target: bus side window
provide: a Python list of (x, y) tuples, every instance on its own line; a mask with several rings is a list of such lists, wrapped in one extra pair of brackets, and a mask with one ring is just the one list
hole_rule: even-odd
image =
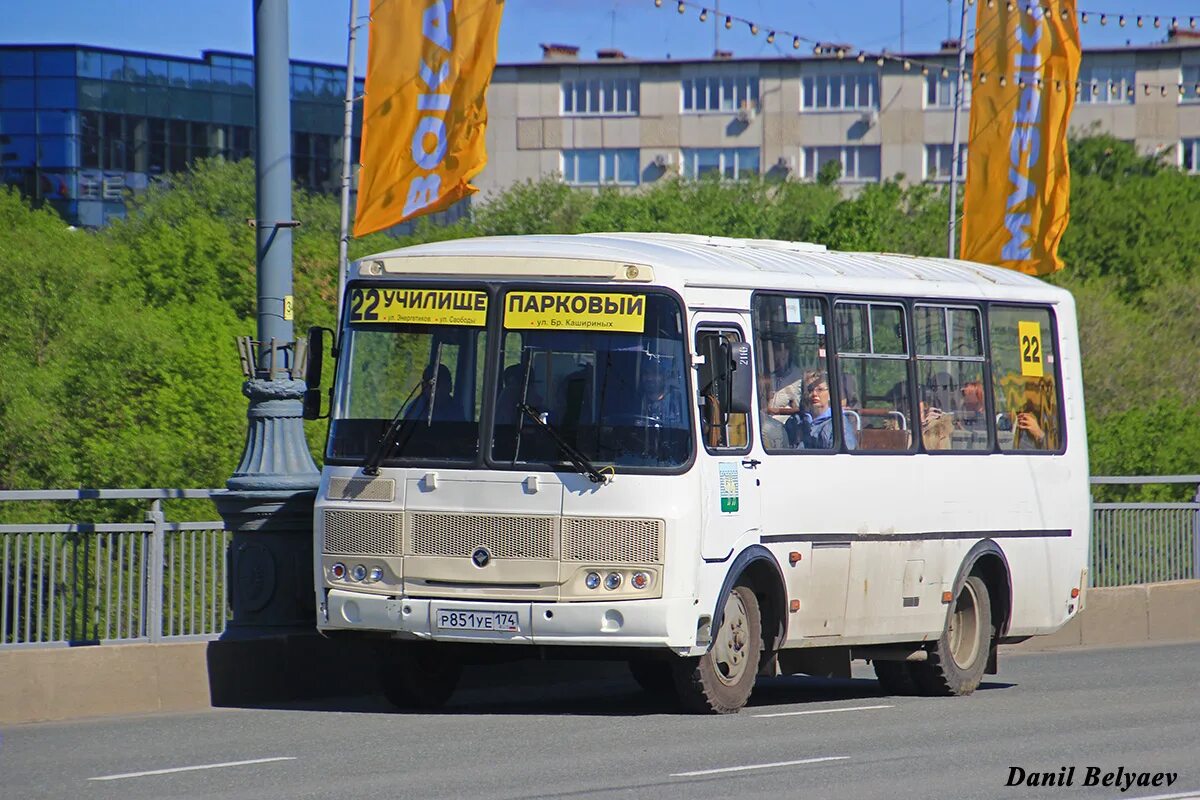
[(909, 389), (908, 366), (909, 349), (903, 305), (888, 303), (842, 301), (835, 305), (837, 361), (845, 392), (852, 386), (859, 396), (858, 405), (846, 407), (844, 416), (854, 423), (846, 432), (847, 448), (868, 451), (910, 451), (914, 445), (914, 430), (919, 427), (914, 419), (914, 407)]
[(990, 451), (989, 426), (984, 394), (984, 359), (980, 313), (978, 308), (917, 303), (914, 308), (914, 336), (917, 364), (918, 404), (922, 445), (925, 451)]
[(1051, 314), (1048, 309), (993, 305), (987, 311), (993, 382), (994, 405), (998, 444), (1002, 451), (1056, 451), (1062, 447), (1062, 423), (1057, 390), (1057, 362)]
[(717, 362), (721, 341), (736, 343), (742, 340), (740, 334), (733, 330), (701, 329), (696, 332), (696, 352), (705, 358), (698, 371), (698, 400), (700, 407), (702, 438), (707, 450), (746, 449), (749, 443), (748, 426), (748, 415), (744, 413), (730, 414), (721, 408), (714, 385), (713, 366)]

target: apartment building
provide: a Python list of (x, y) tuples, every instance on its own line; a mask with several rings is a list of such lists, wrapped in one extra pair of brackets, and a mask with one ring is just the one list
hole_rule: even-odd
[[(600, 51), (595, 60), (581, 60), (575, 47), (545, 44), (542, 62), (497, 66), (489, 98), (489, 165), (477, 183), (486, 192), (498, 191), (517, 181), (558, 174), (569, 184), (637, 186), (677, 173), (688, 178), (712, 172), (731, 179), (752, 173), (799, 180), (813, 179), (826, 161), (840, 162), (842, 183), (854, 185), (900, 176), (909, 181), (947, 181), (954, 163), (951, 150), (957, 71), (956, 42), (939, 51), (877, 61), (835, 44), (822, 47), (824, 54), (792, 59), (632, 60), (613, 50)], [(1175, 31), (1166, 42), (1151, 47), (1090, 49), (1084, 53), (1072, 129), (1078, 132), (1101, 131), (1134, 143), (1142, 153), (1158, 152), (1192, 172), (1200, 170), (1200, 36)], [(959, 116), (961, 147), (968, 143), (968, 112)], [(969, 109), (969, 84), (964, 95)]]

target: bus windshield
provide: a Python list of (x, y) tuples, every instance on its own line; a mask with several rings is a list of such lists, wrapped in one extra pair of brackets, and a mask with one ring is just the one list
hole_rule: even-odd
[[(633, 295), (515, 292), (507, 295), (501, 345), (502, 361), (496, 399), (491, 457), (496, 462), (512, 464), (565, 463), (561, 439), (592, 463), (616, 467), (673, 468), (687, 463), (692, 447), (682, 315), (677, 300), (661, 294)], [(574, 299), (582, 309), (588, 301), (596, 308), (604, 308), (596, 298), (606, 299), (616, 315), (577, 314), (566, 304)], [(632, 298), (627, 316), (616, 297)], [(513, 313), (522, 308), (542, 309), (544, 313)], [(528, 418), (535, 413), (552, 431)]]
[(482, 327), (401, 323), (355, 324), (352, 320), (344, 337), (339, 393), (335, 400), (327, 457), (332, 459), (365, 460), (375, 453), (379, 441), (393, 419), (398, 418), (393, 445), (384, 445), (379, 457), (384, 462), (402, 460), (476, 461), (479, 451), (479, 427), (487, 333)]

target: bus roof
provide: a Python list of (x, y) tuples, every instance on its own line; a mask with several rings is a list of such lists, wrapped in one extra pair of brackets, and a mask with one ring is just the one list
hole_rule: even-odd
[[(459, 271), (447, 263), (445, 269), (431, 267), (444, 259), (471, 260), (504, 259), (507, 264), (523, 264), (520, 270), (499, 269), (493, 274), (537, 276), (537, 262), (579, 262), (652, 267), (656, 282), (686, 286), (836, 291), (1001, 298), (1018, 297), (1056, 302), (1069, 296), (1066, 292), (1020, 272), (954, 259), (921, 257), (904, 254), (830, 251), (818, 244), (667, 233), (594, 233), (588, 234), (503, 236), (459, 239), (397, 249), (363, 258), (357, 264), (374, 262), (390, 273), (403, 273), (420, 261), (422, 274), (454, 274)], [(548, 274), (569, 278), (571, 272), (553, 269)], [(487, 274), (491, 271), (481, 264), (470, 274)]]

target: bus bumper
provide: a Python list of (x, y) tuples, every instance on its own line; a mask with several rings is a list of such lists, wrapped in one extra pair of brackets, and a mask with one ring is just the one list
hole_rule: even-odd
[[(702, 652), (705, 648), (695, 648), (699, 608), (691, 598), (667, 598), (610, 602), (547, 603), (500, 602), (397, 598), (331, 589), (325, 597), (326, 608), (317, 621), (320, 630), (352, 630), (393, 633), (404, 638), (444, 641), (510, 643), (514, 644), (666, 647), (681, 653)], [(487, 631), (438, 628), (435, 623), (441, 611), (482, 612), (517, 612), (517, 631)]]

